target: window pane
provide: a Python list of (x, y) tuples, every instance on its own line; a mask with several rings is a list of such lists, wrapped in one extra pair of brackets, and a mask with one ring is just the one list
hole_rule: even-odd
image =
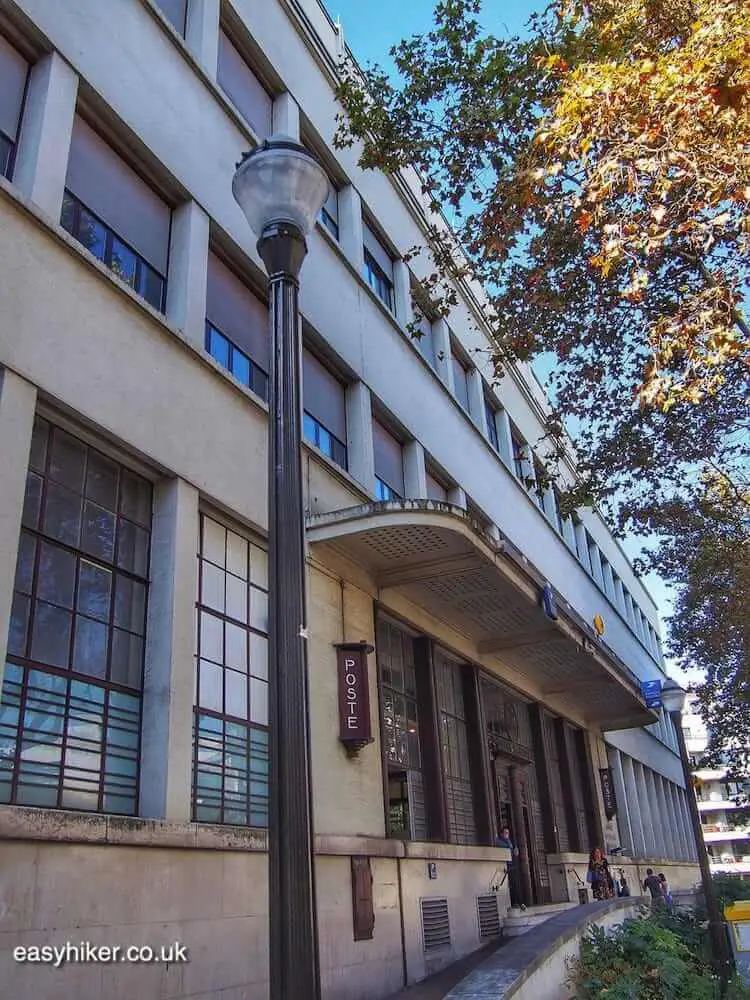
[(108, 621), (110, 613), (112, 580), (112, 573), (108, 570), (85, 560), (81, 560), (79, 570), (79, 583), (77, 601), (77, 610), (93, 618), (103, 621)]
[(78, 545), (80, 531), (82, 499), (79, 495), (55, 483), (49, 482), (46, 491), (46, 503), (44, 519), (44, 529), (47, 534), (61, 541), (74, 547)]
[(117, 510), (118, 482), (119, 476), (117, 464), (94, 451), (90, 451), (87, 464), (86, 483), (86, 496), (102, 506), (112, 511)]
[(140, 265), (138, 292), (152, 307), (161, 312), (164, 308), (164, 280), (156, 271), (141, 260)]
[(214, 359), (225, 368), (229, 368), (229, 343), (226, 338), (213, 328), (209, 328), (208, 347), (209, 352)]
[(32, 590), (33, 573), (37, 544), (34, 536), (26, 532), (21, 532), (14, 585), (15, 589), (25, 594), (31, 594)]
[(30, 472), (27, 475), (26, 486), (22, 516), (22, 523), (25, 527), (38, 529), (41, 508), (42, 478)]
[(75, 585), (76, 557), (71, 552), (42, 541), (40, 552), (39, 571), (37, 595), (42, 599), (52, 604), (67, 608), (72, 610)]
[(90, 501), (86, 501), (84, 507), (83, 526), (81, 536), (81, 546), (82, 550), (107, 562), (112, 562), (114, 558), (115, 540), (115, 515), (111, 512)]
[(69, 659), (72, 616), (69, 612), (42, 602), (37, 602), (35, 609), (31, 653), (31, 658), (39, 662), (67, 669)]
[(119, 278), (132, 287), (135, 287), (136, 279), (137, 258), (135, 253), (128, 247), (120, 241), (117, 237), (113, 237), (112, 241), (111, 262), (111, 269)]
[(118, 533), (117, 565), (122, 568), (139, 576), (146, 577), (148, 570), (148, 547), (149, 537), (147, 532), (129, 521), (120, 518)]
[(106, 677), (106, 662), (108, 629), (106, 624), (78, 615), (76, 619), (74, 648), (73, 655), (73, 669), (78, 672), (102, 678)]
[(106, 245), (106, 229), (97, 219), (81, 207), (76, 237), (82, 245), (101, 261), (105, 261)]
[(128, 519), (146, 527), (150, 527), (152, 507), (152, 491), (151, 484), (141, 477), (127, 470), (123, 470), (121, 485), (120, 512)]
[(145, 614), (146, 588), (144, 584), (119, 574), (116, 581), (114, 619), (115, 624), (142, 636), (145, 631)]
[(250, 387), (251, 383), (251, 366), (248, 358), (239, 351), (235, 349), (232, 353), (232, 363), (231, 367), (232, 373), (241, 383)]
[(143, 640), (137, 635), (115, 628), (112, 633), (112, 644), (110, 678), (113, 682), (119, 683), (134, 688), (140, 688), (143, 658)]
[(26, 647), (28, 639), (28, 630), (31, 602), (30, 598), (16, 592), (13, 597), (11, 613), (11, 619), (8, 638), (8, 654), (22, 656), (26, 655)]

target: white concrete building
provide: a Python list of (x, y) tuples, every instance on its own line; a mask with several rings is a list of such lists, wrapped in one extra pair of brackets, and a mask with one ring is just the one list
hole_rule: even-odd
[[(264, 828), (267, 820), (266, 463), (268, 336), (262, 265), (229, 185), (240, 154), (275, 130), (301, 137), (326, 165), (334, 188), (310, 242), (302, 282), (311, 716), (321, 968), (325, 1000), (381, 998), (470, 951), (497, 932), (508, 905), (507, 850), (492, 845), (506, 823), (521, 850), (517, 893), (528, 905), (574, 901), (588, 851), (597, 842), (616, 849), (635, 880), (656, 860), (676, 889), (696, 879), (685, 790), (670, 723), (646, 707), (639, 684), (664, 678), (656, 607), (600, 517), (590, 510), (563, 520), (552, 492), (527, 488), (547, 402), (530, 372), (518, 369), (493, 386), (479, 289), (465, 286), (448, 321), (426, 316), (418, 343), (406, 333), (424, 274), (402, 255), (423, 237), (430, 220), (417, 178), (361, 172), (354, 151), (334, 151), (336, 70), (343, 40), (318, 0), (0, 0), (0, 663), (4, 668), (0, 716), (0, 977), (13, 998), (256, 998), (267, 992), (267, 902)], [(14, 947), (67, 941), (160, 947), (178, 941), (190, 950), (190, 963), (43, 966), (17, 963)], [(375, 646), (367, 674), (372, 740), (352, 756), (339, 741), (337, 644), (362, 640)], [(557, 617), (541, 608), (545, 584)]]
[(712, 871), (720, 871), (750, 877), (750, 825), (747, 807), (740, 804), (748, 783), (729, 780), (729, 774), (726, 768), (707, 768), (701, 763), (708, 745), (709, 734), (693, 698), (689, 696), (683, 716), (683, 731), (695, 781), (695, 791), (704, 839)]

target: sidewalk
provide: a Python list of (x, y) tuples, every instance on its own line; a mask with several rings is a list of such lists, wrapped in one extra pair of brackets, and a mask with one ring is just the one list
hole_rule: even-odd
[(502, 937), (494, 940), (479, 950), (468, 955), (435, 974), (392, 995), (387, 1000), (440, 1000), (474, 969), (496, 951), (507, 943)]

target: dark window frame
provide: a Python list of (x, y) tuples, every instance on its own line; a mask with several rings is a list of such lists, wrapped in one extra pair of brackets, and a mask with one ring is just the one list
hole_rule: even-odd
[[(335, 220), (326, 209), (324, 204), (321, 208), (319, 215), (319, 220), (322, 225), (337, 242), (339, 241), (339, 225), (336, 219)], [(338, 189), (334, 188), (334, 186), (331, 182), (331, 186), (336, 191), (336, 195), (338, 199)]]
[(376, 475), (375, 478), (375, 495), (377, 500), (384, 502), (394, 500), (402, 500), (403, 498), (400, 494), (383, 479)]
[[(330, 431), (326, 425), (308, 411), (303, 410), (303, 437), (317, 448), (337, 465), (346, 471), (348, 458), (346, 444)], [(326, 441), (325, 434), (330, 442), (330, 447), (326, 446)], [(312, 436), (308, 432), (309, 427), (312, 431)]]
[(497, 410), (491, 402), (485, 396), (485, 410), (487, 426), (487, 434), (489, 442), (496, 453), (500, 454), (500, 447), (499, 438), (496, 420)]
[[(166, 307), (167, 276), (162, 274), (141, 255), (124, 239), (108, 225), (81, 200), (66, 188), (64, 193), (60, 224), (67, 232), (123, 282), (133, 289), (136, 294), (163, 315)], [(88, 246), (81, 237), (81, 215), (84, 211), (104, 232), (104, 246), (101, 256)], [(123, 275), (118, 273), (113, 264), (113, 243), (116, 240), (133, 255), (135, 262), (134, 278), (132, 282)], [(158, 305), (149, 299), (141, 288), (142, 280), (150, 272), (160, 281), (160, 292)], [(66, 221), (66, 210), (68, 206), (72, 206), (72, 218)]]
[(365, 245), (364, 250), (364, 263), (365, 277), (368, 285), (375, 294), (392, 314), (394, 313), (394, 294), (393, 283)]
[[(268, 374), (244, 351), (240, 348), (216, 325), (206, 319), (205, 324), (205, 348), (208, 354), (239, 381), (258, 395), (264, 401), (268, 401)], [(212, 340), (214, 334), (225, 341), (227, 346), (227, 364), (213, 351)], [(249, 372), (248, 380), (241, 378), (234, 369), (234, 360), (236, 354), (247, 363)]]
[(13, 171), (15, 164), (15, 158), (17, 143), (12, 140), (0, 129), (0, 176), (5, 177), (8, 181), (12, 180)]

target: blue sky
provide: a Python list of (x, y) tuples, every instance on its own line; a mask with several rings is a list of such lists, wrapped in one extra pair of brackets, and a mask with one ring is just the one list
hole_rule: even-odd
[[(435, 0), (377, 0), (373, 3), (367, 3), (362, 0), (324, 0), (332, 19), (341, 21), (345, 40), (361, 65), (372, 61), (387, 67), (390, 63), (387, 51), (402, 38), (426, 31), (431, 26)], [(522, 34), (531, 14), (545, 9), (548, 0), (485, 0), (482, 23), (495, 34), (504, 36)], [(644, 581), (658, 606), (662, 619), (670, 613), (671, 605), (669, 590), (657, 576), (649, 575)], [(626, 540), (623, 547), (631, 558), (637, 556), (641, 545), (638, 539)]]

